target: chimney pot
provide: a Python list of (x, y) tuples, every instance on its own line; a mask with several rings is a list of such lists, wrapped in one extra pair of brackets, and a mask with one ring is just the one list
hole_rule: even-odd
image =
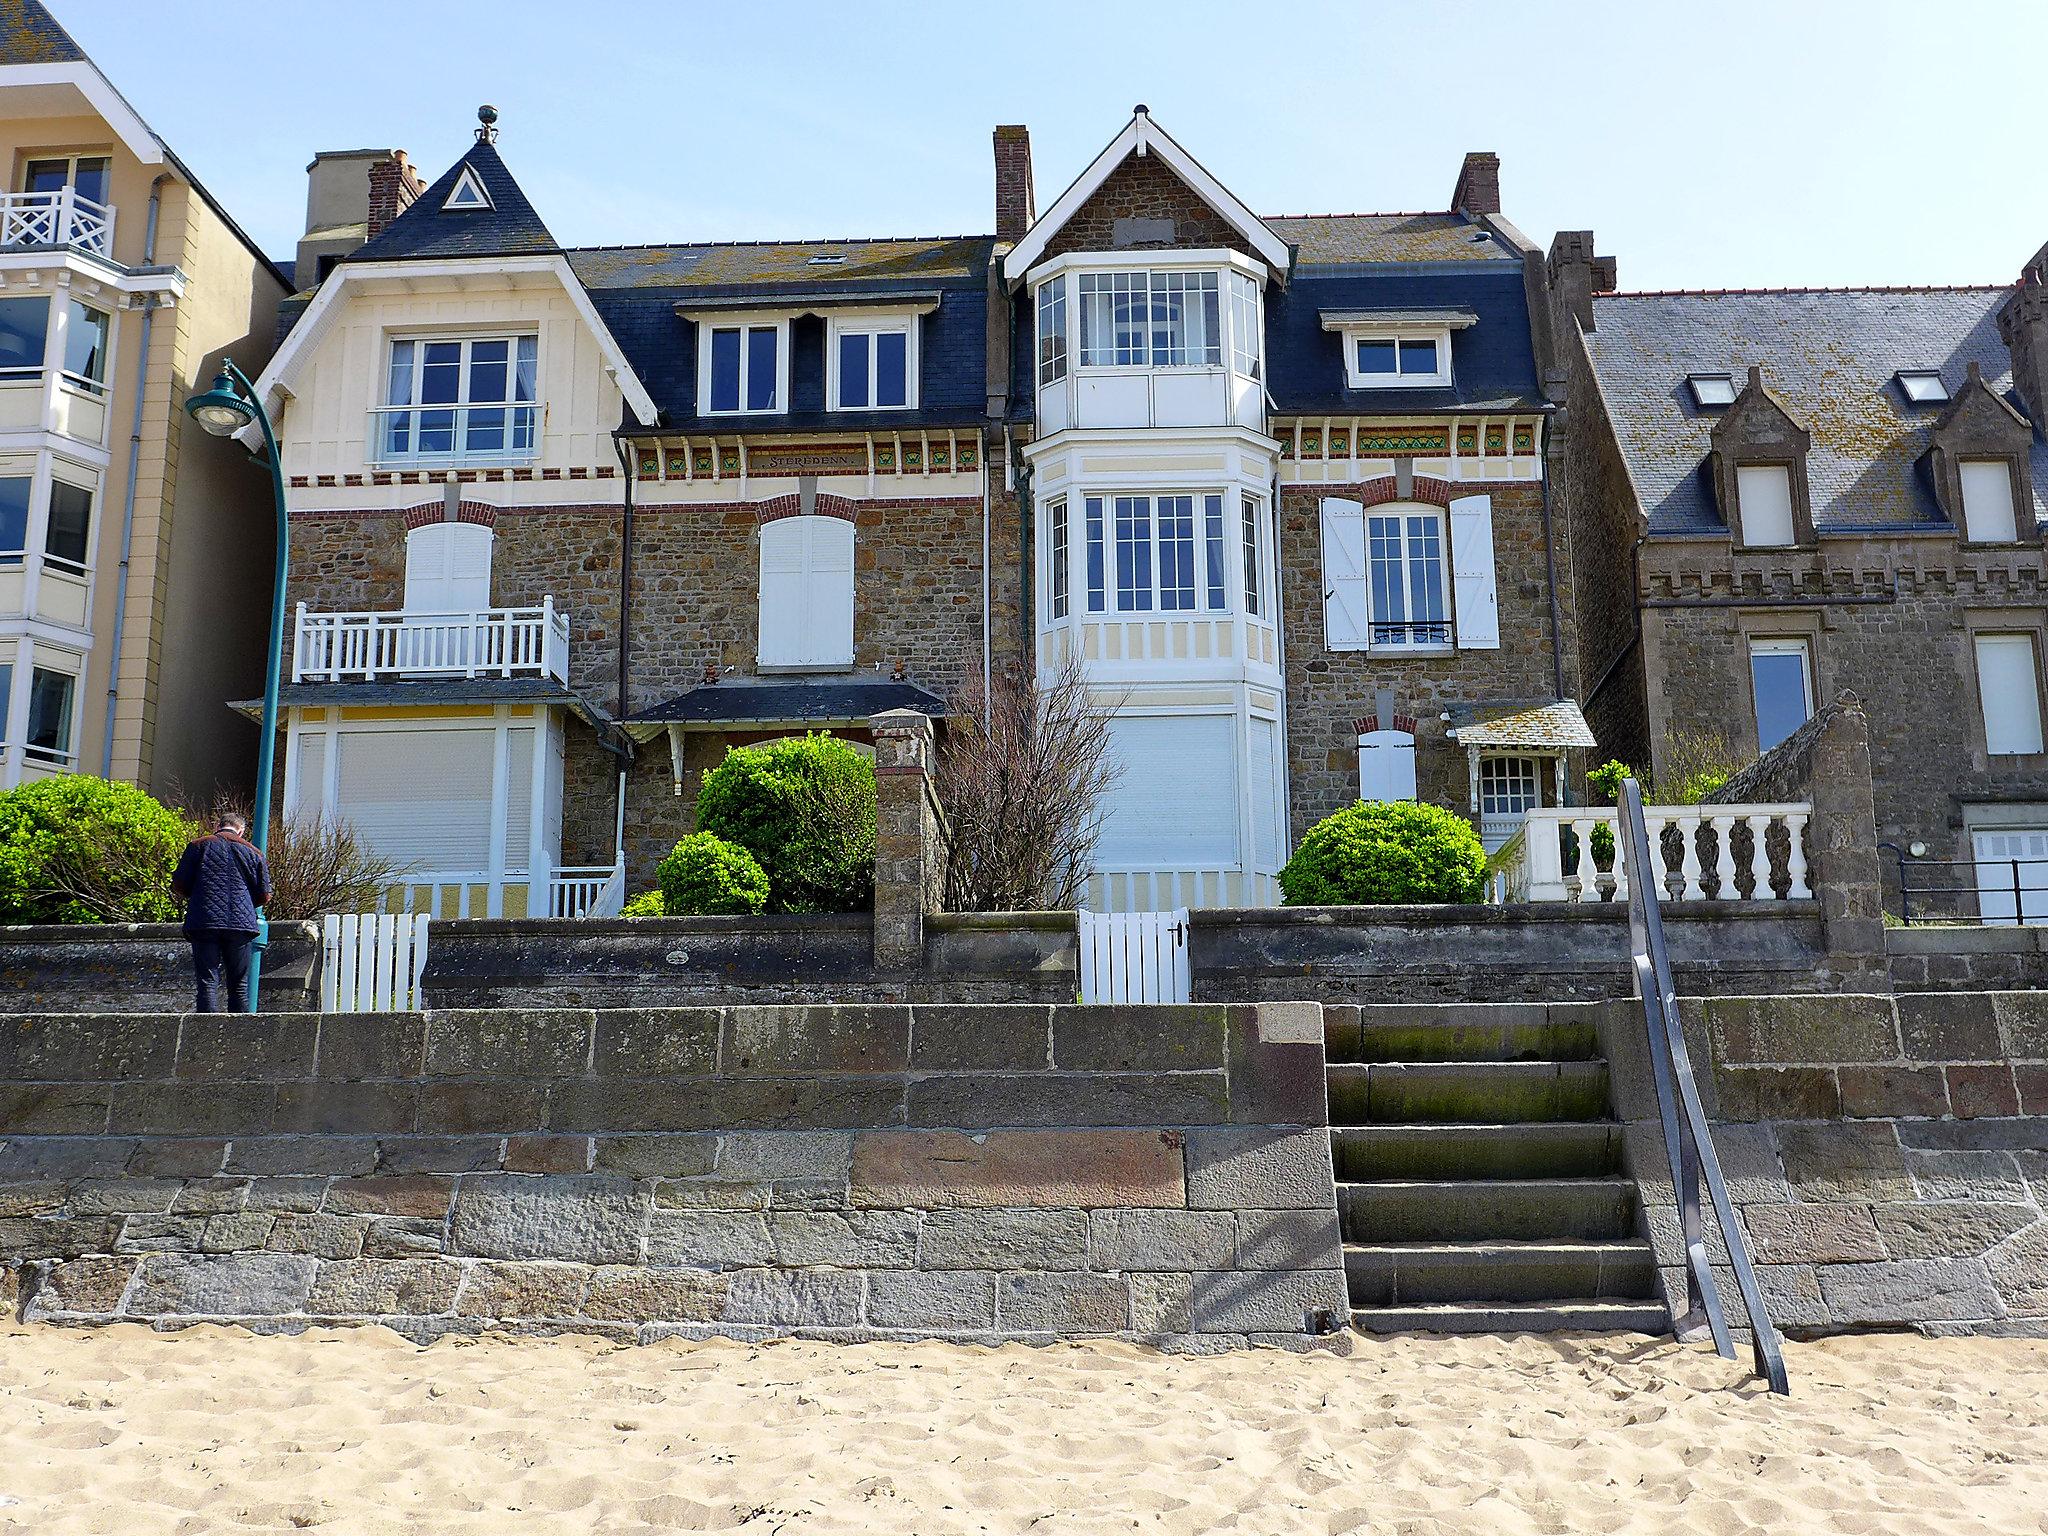
[(403, 150), (393, 150), (388, 157), (374, 162), (369, 169), (369, 210), (366, 235), (372, 240), (418, 198), (424, 186)]

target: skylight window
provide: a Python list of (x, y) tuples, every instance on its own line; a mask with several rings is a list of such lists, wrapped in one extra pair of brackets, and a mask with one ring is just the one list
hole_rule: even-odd
[(1950, 393), (1938, 371), (1930, 369), (1903, 369), (1896, 376), (1901, 390), (1909, 402), (1916, 404), (1946, 403), (1950, 398)]
[(1731, 374), (1723, 373), (1696, 373), (1688, 376), (1688, 381), (1697, 405), (1702, 408), (1724, 408), (1732, 405), (1738, 393)]
[(811, 256), (806, 263), (811, 266), (833, 266), (842, 265), (849, 259), (843, 254), (822, 254)]
[(443, 205), (444, 211), (473, 211), (490, 209), (494, 206), (473, 168), (465, 166)]

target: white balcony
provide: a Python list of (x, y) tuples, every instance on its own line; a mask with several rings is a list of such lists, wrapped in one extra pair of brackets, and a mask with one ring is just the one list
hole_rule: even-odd
[(293, 682), (332, 682), (419, 678), (544, 677), (566, 684), (568, 672), (568, 619), (549, 596), (540, 606), (452, 613), (409, 611), (311, 613), (302, 602), (296, 610)]
[(78, 195), (75, 189), (68, 187), (54, 192), (20, 192), (0, 194), (0, 247), (31, 246), (74, 246), (101, 257), (112, 258), (115, 209)]
[[(1660, 897), (1675, 900), (1714, 900), (1759, 903), (1812, 899), (1803, 834), (1812, 812), (1810, 804), (1711, 804), (1644, 807), (1646, 833), (1660, 867), (1655, 871)], [(1504, 902), (1626, 902), (1633, 872), (1625, 867), (1615, 808), (1544, 808), (1527, 811), (1520, 827), (1490, 859), (1494, 898)]]

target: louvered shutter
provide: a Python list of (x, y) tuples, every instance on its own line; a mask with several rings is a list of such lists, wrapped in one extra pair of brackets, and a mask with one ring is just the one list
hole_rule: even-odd
[(766, 668), (803, 665), (805, 644), (804, 518), (783, 518), (760, 527), (759, 662)]
[(1490, 496), (1478, 495), (1451, 500), (1449, 506), (1456, 615), (1456, 643), (1460, 649), (1500, 649), (1500, 640), (1496, 570)]
[(1366, 603), (1365, 536), (1364, 508), (1360, 502), (1326, 497), (1321, 508), (1326, 645), (1329, 650), (1365, 649), (1369, 642)]
[(762, 526), (760, 540), (759, 662), (765, 667), (850, 667), (853, 657), (853, 526), (841, 518), (814, 515), (783, 518)]
[(1365, 801), (1412, 801), (1416, 798), (1415, 743), (1412, 734), (1387, 728), (1362, 734), (1358, 739), (1360, 798)]
[(431, 613), (471, 613), (489, 608), (493, 533), (489, 528), (469, 523), (435, 523), (415, 530), (408, 535), (404, 606), (409, 611)]

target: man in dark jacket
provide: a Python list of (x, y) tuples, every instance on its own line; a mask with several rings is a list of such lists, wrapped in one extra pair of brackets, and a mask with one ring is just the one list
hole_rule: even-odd
[(214, 834), (189, 844), (172, 876), (171, 891), (186, 902), (184, 928), (192, 949), (196, 986), (197, 1011), (248, 1013), (250, 1005), (248, 984), (252, 947), (261, 927), (257, 911), (273, 894), (264, 855), (246, 840), (246, 822), (238, 813), (226, 812), (214, 819)]

